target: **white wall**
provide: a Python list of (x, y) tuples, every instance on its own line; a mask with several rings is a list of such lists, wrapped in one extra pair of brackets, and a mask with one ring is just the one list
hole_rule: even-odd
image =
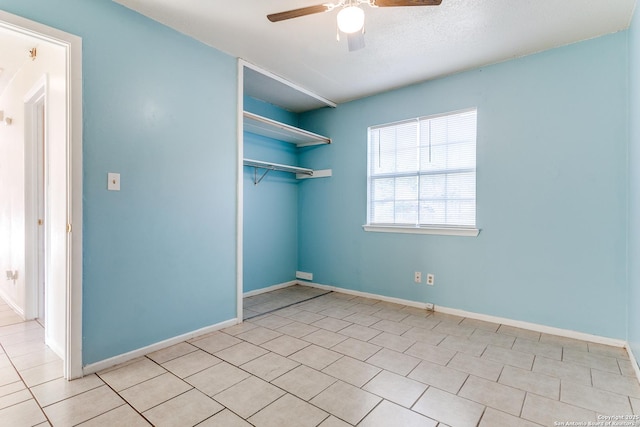
[[(24, 316), (28, 302), (27, 298), (25, 220), (25, 95), (46, 75), (48, 79), (46, 113), (46, 148), (49, 159), (46, 167), (48, 182), (47, 195), (49, 221), (46, 225), (48, 258), (51, 268), (47, 272), (48, 289), (47, 296), (47, 341), (56, 352), (62, 354), (64, 343), (65, 326), (66, 250), (67, 194), (66, 170), (67, 156), (65, 146), (67, 128), (66, 111), (66, 56), (64, 48), (35, 40), (34, 45), (37, 49), (37, 57), (33, 62), (25, 51), (25, 61), (23, 66), (0, 96), (0, 110), (13, 119), (12, 126), (0, 126), (0, 271), (0, 295)], [(6, 280), (5, 270), (18, 270), (18, 279), (14, 282)]]

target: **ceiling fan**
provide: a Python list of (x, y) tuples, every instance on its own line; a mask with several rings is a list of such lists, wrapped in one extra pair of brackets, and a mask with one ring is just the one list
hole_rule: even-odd
[(327, 3), (295, 9), (267, 15), (270, 22), (277, 22), (309, 15), (331, 11), (337, 8), (341, 9), (337, 15), (337, 24), (339, 30), (347, 35), (350, 52), (364, 47), (364, 12), (359, 6), (363, 4), (367, 4), (371, 7), (393, 7), (416, 6), (436, 6), (441, 4), (442, 0), (340, 0), (336, 3)]

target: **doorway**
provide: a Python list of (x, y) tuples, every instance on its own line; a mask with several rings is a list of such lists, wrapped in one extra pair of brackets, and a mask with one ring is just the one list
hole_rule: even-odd
[[(40, 80), (13, 94), (13, 106), (20, 102), (22, 112), (14, 107), (13, 136), (17, 141), (24, 136), (24, 160), (19, 187), (24, 188), (24, 204), (13, 206), (17, 222), (24, 224), (24, 252), (18, 246), (9, 249), (18, 258), (16, 270), (22, 266), (25, 274), (18, 275), (15, 300), (22, 305), (24, 319), (39, 319), (45, 324), (45, 343), (63, 359), (64, 377), (70, 379), (82, 377), (81, 325), (82, 281), (82, 40), (78, 37), (0, 10), (0, 30), (30, 38), (39, 51), (48, 50), (57, 54), (33, 58), (33, 73), (39, 73)], [(43, 64), (55, 60), (55, 75), (49, 75), (57, 83), (49, 87), (47, 83), (48, 70)]]

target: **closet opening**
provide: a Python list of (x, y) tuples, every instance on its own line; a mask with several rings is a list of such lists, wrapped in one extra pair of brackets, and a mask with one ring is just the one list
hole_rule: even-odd
[(330, 178), (332, 171), (324, 163), (320, 169), (305, 157), (313, 150), (331, 148), (331, 138), (300, 127), (300, 114), (319, 108), (336, 107), (334, 103), (278, 76), (239, 59), (238, 74), (238, 136), (238, 243), (237, 264), (238, 288), (237, 318), (244, 320), (255, 317), (326, 294), (331, 291), (314, 286), (313, 280), (300, 279), (298, 259), (298, 219), (299, 187), (316, 178)]

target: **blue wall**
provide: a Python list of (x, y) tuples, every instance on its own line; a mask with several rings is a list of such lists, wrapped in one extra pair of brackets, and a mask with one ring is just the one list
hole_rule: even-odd
[[(298, 234), (297, 230), (298, 180), (290, 173), (270, 171), (259, 184), (254, 185), (254, 168), (244, 166), (243, 206), (243, 291), (248, 292), (294, 280), (298, 259)], [(291, 165), (298, 165), (298, 152), (295, 145), (244, 131), (244, 158)], [(298, 115), (254, 98), (244, 97), (244, 110), (291, 125), (297, 125)], [(258, 180), (265, 171), (259, 169), (257, 172)]]
[[(236, 317), (235, 263), (236, 186), (233, 177), (236, 173), (236, 60), (108, 0), (2, 0), (1, 9), (83, 37), (84, 189), (83, 363), (88, 364)], [(120, 172), (122, 188), (121, 192), (107, 192), (106, 187), (107, 172)]]
[(638, 118), (640, 114), (640, 13), (637, 6), (629, 32), (630, 89), (629, 94), (630, 101), (629, 162), (629, 215), (628, 274), (629, 286), (627, 299), (628, 327), (628, 334), (627, 339), (636, 358), (640, 357), (640, 310), (638, 310), (638, 302), (640, 302), (640, 122)]
[[(315, 180), (299, 190), (299, 269), (314, 273), (314, 282), (417, 301), (610, 337), (625, 338), (626, 273), (627, 101), (627, 35), (623, 32), (339, 105), (338, 109), (309, 112), (301, 117), (301, 124), (314, 132), (330, 134), (335, 142), (329, 150), (319, 150), (301, 155), (301, 161), (312, 166), (332, 167), (334, 176), (328, 180)], [(470, 107), (478, 107), (477, 171), (477, 224), (482, 230), (478, 238), (363, 232), (366, 215), (367, 126)], [(413, 271), (435, 273), (435, 287), (413, 284)]]

